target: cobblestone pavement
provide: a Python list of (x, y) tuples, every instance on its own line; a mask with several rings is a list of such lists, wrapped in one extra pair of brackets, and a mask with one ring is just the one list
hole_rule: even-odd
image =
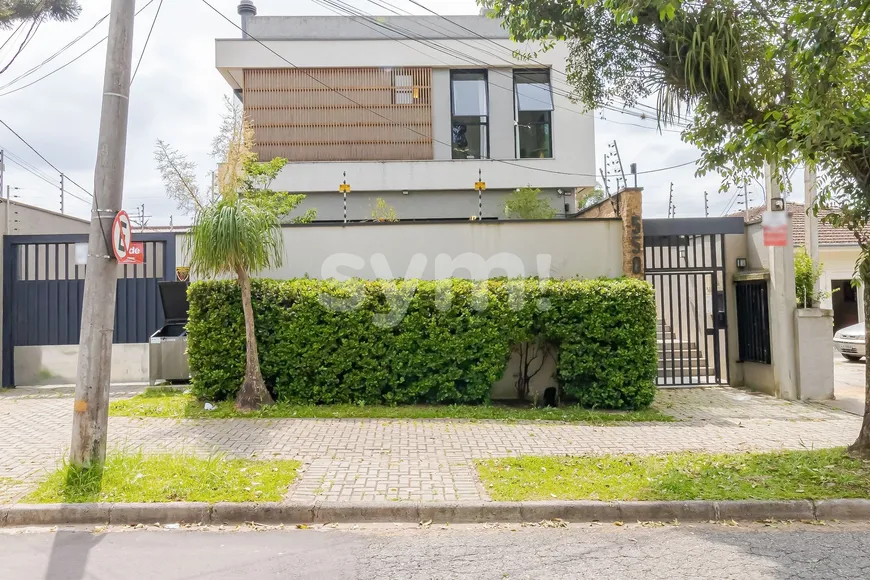
[[(343, 501), (410, 500), (458, 501), (488, 499), (476, 478), (475, 459), (521, 455), (555, 455), (631, 453), (648, 454), (687, 450), (719, 452), (833, 447), (850, 444), (858, 433), (860, 418), (818, 405), (786, 402), (729, 388), (661, 390), (654, 406), (680, 420), (675, 423), (632, 423), (604, 426), (541, 422), (506, 423), (447, 420), (321, 419), (195, 420), (111, 418), (109, 427), (110, 449), (122, 448), (207, 454), (217, 452), (240, 457), (299, 459), (304, 464), (302, 475), (286, 497), (291, 500), (321, 499)], [(8, 391), (0, 395), (0, 502), (20, 499), (47, 471), (57, 466), (66, 453), (71, 431), (72, 399), (68, 393), (35, 395), (27, 391)], [(131, 396), (126, 392), (118, 392), (115, 397)]]

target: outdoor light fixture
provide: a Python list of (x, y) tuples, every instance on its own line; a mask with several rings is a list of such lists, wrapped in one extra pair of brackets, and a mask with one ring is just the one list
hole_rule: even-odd
[(785, 211), (785, 202), (784, 198), (779, 197), (771, 199), (771, 211)]
[(403, 192), (402, 190), (402, 195), (407, 195), (405, 196), (409, 195), (409, 191), (405, 190)]
[(741, 270), (746, 269), (747, 265), (747, 259), (745, 258), (737, 258), (736, 260), (736, 264), (737, 268)]

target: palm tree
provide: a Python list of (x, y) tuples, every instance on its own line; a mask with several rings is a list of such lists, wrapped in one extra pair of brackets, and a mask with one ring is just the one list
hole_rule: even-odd
[(280, 265), (283, 254), (283, 237), (278, 216), (255, 199), (248, 198), (237, 195), (228, 195), (213, 203), (204, 207), (197, 213), (188, 238), (191, 267), (201, 276), (212, 277), (230, 274), (236, 276), (241, 290), (246, 336), (246, 367), (244, 381), (237, 395), (235, 403), (236, 408), (243, 411), (255, 410), (274, 402), (266, 387), (260, 368), (251, 293), (251, 280), (249, 274)]

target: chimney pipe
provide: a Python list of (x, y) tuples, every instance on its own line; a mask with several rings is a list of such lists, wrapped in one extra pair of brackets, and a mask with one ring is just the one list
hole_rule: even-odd
[(248, 31), (247, 33), (249, 19), (257, 14), (257, 9), (252, 0), (240, 0), (237, 11), (241, 18), (242, 38), (249, 38)]

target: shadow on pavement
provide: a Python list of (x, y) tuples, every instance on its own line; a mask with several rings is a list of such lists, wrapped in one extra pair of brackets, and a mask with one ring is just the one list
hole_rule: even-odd
[(85, 576), (87, 562), (91, 550), (102, 541), (105, 535), (86, 532), (58, 531), (54, 536), (44, 580), (82, 580)]

